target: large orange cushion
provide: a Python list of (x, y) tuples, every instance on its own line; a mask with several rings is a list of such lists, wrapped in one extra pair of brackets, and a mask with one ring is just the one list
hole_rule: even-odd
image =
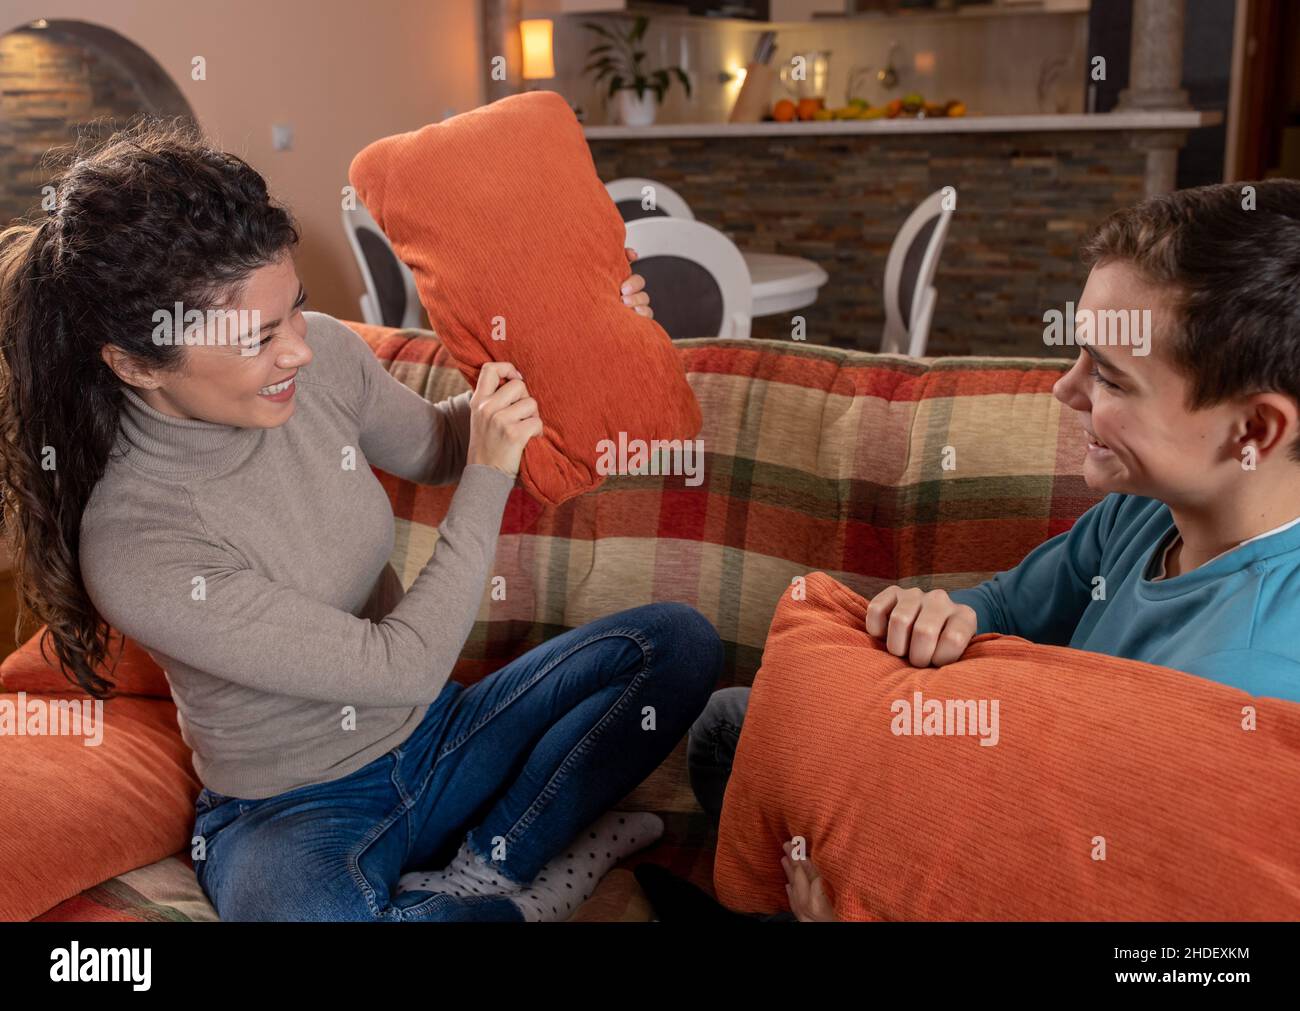
[[(804, 601), (787, 590), (776, 611), (743, 728), (722, 814), (715, 872), (716, 891), (725, 905), (750, 912), (787, 908), (781, 859), (783, 840), (802, 835), (842, 919), (931, 920), (1177, 920), (1296, 919), (1300, 905), (1300, 704), (1263, 698), (1163, 667), (994, 635), (977, 636), (959, 662), (940, 668), (915, 669), (864, 633), (866, 601), (821, 572), (808, 576)], [(894, 734), (904, 713), (896, 701), (914, 702), (918, 690), (924, 700), (999, 700), (997, 744), (981, 745), (979, 736)], [(1256, 730), (1245, 730), (1243, 710), (1254, 713)]]
[[(62, 672), (51, 642), (46, 645), (46, 654), (42, 654), (40, 642), (48, 626), (43, 626), (17, 650), (0, 662), (0, 688), (7, 692), (50, 693), (82, 693), (82, 689)], [(96, 672), (114, 682), (116, 695), (134, 695), (171, 699), (170, 686), (162, 669), (140, 645), (110, 629), (107, 660)], [(110, 671), (116, 658), (116, 667)]]
[(519, 369), (538, 404), (545, 432), (527, 445), (519, 472), (522, 485), (539, 500), (554, 505), (599, 485), (604, 479), (597, 466), (601, 440), (666, 440), (694, 438), (701, 426), (701, 414), (675, 349), (663, 328), (623, 304), (619, 288), (631, 273), (624, 250), (625, 224), (597, 175), (581, 127), (565, 100), (552, 91), (512, 95), (444, 121), (369, 144), (351, 163), (349, 179), (401, 259), (410, 266), (433, 327), (472, 386), (486, 361), (509, 361)]
[[(28, 920), (87, 888), (163, 858), (189, 846), (194, 820), (194, 800), (201, 786), (192, 769), (190, 749), (180, 739), (174, 703), (164, 700), (120, 697), (104, 702), (101, 743), (86, 745), (93, 737), (64, 734), (16, 735), (2, 722), (0, 734), (0, 920)], [(88, 696), (2, 694), (0, 707), (41, 706), (51, 700), (67, 704)]]

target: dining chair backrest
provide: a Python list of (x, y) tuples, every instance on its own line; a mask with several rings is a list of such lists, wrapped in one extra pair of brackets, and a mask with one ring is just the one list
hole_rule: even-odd
[(657, 216), (627, 222), (625, 245), (636, 250), (638, 257), (631, 269), (643, 277), (655, 319), (673, 339), (701, 337), (749, 338), (753, 299), (750, 273), (740, 250), (721, 232), (699, 221)]
[(625, 177), (606, 184), (606, 188), (625, 222), (643, 218), (660, 216), (694, 220), (694, 215), (686, 201), (675, 191), (666, 185), (650, 179), (635, 177)]
[(887, 258), (884, 281), (885, 324), (880, 348), (882, 352), (901, 353), (916, 357), (924, 356), (937, 296), (933, 282), (953, 211), (950, 206), (945, 206), (945, 192), (941, 190), (930, 195), (915, 208), (899, 229)]
[(397, 327), (423, 327), (422, 310), (413, 273), (395, 254), (389, 241), (365, 207), (359, 203), (354, 209), (344, 208), (342, 214), (343, 225), (363, 279), (365, 291), (359, 299), (363, 321), (370, 324)]

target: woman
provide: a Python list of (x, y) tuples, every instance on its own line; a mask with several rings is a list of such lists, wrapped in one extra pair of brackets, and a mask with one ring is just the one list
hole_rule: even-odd
[[(110, 626), (141, 643), (166, 671), (199, 778), (193, 853), (198, 880), (222, 919), (537, 920), (565, 918), (619, 858), (655, 840), (663, 826), (652, 814), (604, 813), (661, 763), (700, 712), (721, 669), (722, 648), (711, 625), (690, 607), (667, 603), (635, 608), (560, 635), (467, 689), (449, 679), (482, 599), (506, 502), (526, 443), (543, 428), (520, 371), (505, 363), (485, 365), (475, 390), (434, 406), (389, 375), (357, 335), (330, 316), (308, 312), (290, 255), (299, 237), (290, 214), (269, 199), (264, 179), (240, 159), (209, 147), (192, 127), (144, 122), (79, 156), (56, 182), (58, 208), (38, 227), (19, 225), (0, 233), (0, 332), (6, 369), (0, 404), (0, 485), (23, 603), (45, 623), (64, 671), (96, 698), (114, 687), (100, 672)], [(389, 564), (394, 518), (371, 465), (412, 481), (458, 484), (432, 556), (405, 594)], [(649, 313), (642, 280), (633, 276), (626, 302)], [(237, 310), (235, 335), (217, 310)], [(451, 859), (444, 870), (398, 880)]]

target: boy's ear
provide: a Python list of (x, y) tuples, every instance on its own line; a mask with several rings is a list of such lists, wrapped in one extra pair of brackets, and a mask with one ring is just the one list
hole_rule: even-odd
[(1267, 392), (1252, 395), (1245, 400), (1247, 410), (1240, 433), (1239, 440), (1241, 446), (1251, 443), (1256, 445), (1258, 454), (1263, 458), (1279, 450), (1285, 453), (1300, 434), (1300, 406), (1295, 399), (1283, 393)]

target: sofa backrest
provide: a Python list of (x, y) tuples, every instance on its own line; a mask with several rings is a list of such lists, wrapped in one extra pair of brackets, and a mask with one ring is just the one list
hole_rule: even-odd
[[(656, 600), (679, 600), (693, 605), (713, 621), (728, 648), (728, 671), (720, 685), (752, 683), (777, 599), (794, 578), (821, 569), (867, 597), (890, 584), (967, 587), (1017, 563), (1032, 547), (1065, 530), (1100, 497), (1081, 480), (1084, 444), (1078, 423), (1050, 392), (1069, 364), (1066, 360), (962, 357), (918, 359), (775, 341), (705, 339), (676, 342), (702, 411), (703, 479), (686, 475), (612, 476), (600, 489), (554, 508), (542, 506), (517, 487), (506, 509), (491, 582), (455, 676), (470, 683), (553, 635), (609, 613)], [(469, 388), (434, 333), (350, 323), (397, 379), (434, 402)], [(399, 526), (392, 564), (407, 586), (429, 558), (454, 488), (419, 487), (380, 472)]]

